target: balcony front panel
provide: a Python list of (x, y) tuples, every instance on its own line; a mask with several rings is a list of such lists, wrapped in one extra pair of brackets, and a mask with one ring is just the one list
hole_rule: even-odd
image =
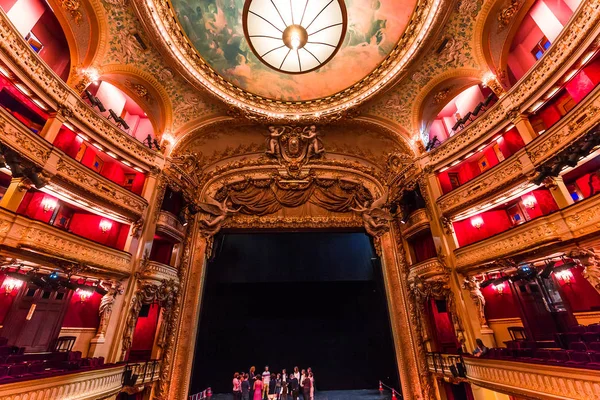
[(143, 274), (144, 277), (153, 280), (160, 282), (164, 280), (172, 280), (179, 281), (177, 270), (175, 267), (155, 261), (149, 261), (145, 268)]
[(600, 196), (597, 195), (581, 201), (562, 210), (566, 223), (572, 233), (574, 238), (581, 238), (590, 234), (597, 233), (600, 229)]
[[(0, 385), (0, 399), (5, 400), (39, 399), (50, 400), (61, 400), (65, 399), (76, 400), (91, 400), (107, 398), (116, 394), (122, 389), (122, 376), (126, 366), (122, 364), (110, 367), (93, 370), (58, 375), (50, 377), (34, 379)], [(139, 384), (158, 381), (159, 377), (160, 363), (154, 370), (150, 370), (143, 376), (139, 376), (136, 383)]]
[(579, 103), (576, 107), (549, 130), (527, 146), (527, 152), (532, 163), (537, 166), (541, 164), (545, 161), (553, 157), (591, 129), (600, 122), (600, 85), (587, 97), (586, 101)]
[(485, 199), (490, 200), (489, 197), (496, 193), (508, 190), (522, 182), (526, 179), (527, 174), (533, 171), (533, 166), (527, 162), (525, 151), (522, 149), (505, 162), (500, 164), (465, 184), (438, 199), (437, 203), (442, 213), (447, 216), (451, 216), (461, 210), (465, 209), (474, 204)]
[(5, 110), (0, 108), (0, 128), (2, 132), (0, 139), (16, 151), (47, 171), (51, 175), (55, 174), (49, 182), (60, 187), (67, 193), (75, 191), (87, 200), (95, 203), (100, 202), (104, 206), (110, 208), (117, 207), (127, 215), (136, 219), (143, 214), (147, 206), (146, 200), (93, 171), (58, 150), (45, 140), (25, 127)]
[(143, 163), (148, 167), (161, 163), (162, 157), (123, 131), (96, 112), (71, 88), (46, 65), (19, 33), (12, 24), (4, 11), (0, 9), (0, 48), (2, 52), (0, 58), (7, 62), (18, 67), (14, 72), (22, 79), (27, 81), (31, 89), (55, 110), (60, 110), (63, 115), (68, 116), (68, 121), (88, 135), (95, 138), (106, 147), (115, 149), (117, 153), (125, 153), (132, 159)]
[(185, 234), (186, 229), (177, 218), (176, 216), (169, 212), (164, 210), (159, 212), (159, 216), (157, 222), (157, 231), (166, 235), (178, 241), (182, 241)]
[(598, 371), (579, 368), (564, 367), (508, 361), (465, 357), (464, 361), (468, 380), (472, 383), (496, 391), (519, 396), (530, 396), (536, 399), (570, 399), (583, 400), (600, 399), (600, 375)]
[(420, 262), (410, 266), (409, 271), (409, 280), (411, 280), (418, 276), (423, 279), (427, 279), (429, 278), (447, 273), (447, 268), (442, 264), (438, 258), (430, 258), (430, 259)]
[(493, 261), (500, 258), (511, 256), (546, 245), (570, 238), (570, 233), (566, 223), (559, 212), (550, 215), (536, 219), (513, 228), (509, 230), (480, 241), (455, 250), (456, 266), (457, 269), (463, 269), (468, 267)]
[(403, 236), (407, 238), (420, 231), (425, 228), (429, 227), (430, 221), (425, 208), (419, 209), (411, 213), (406, 222), (400, 224), (400, 229)]
[(131, 271), (130, 263), (131, 259), (131, 254), (104, 246), (38, 221), (28, 219), (4, 210), (0, 210), (0, 244), (26, 251), (37, 253), (54, 258), (61, 259), (90, 266), (120, 275), (128, 275)]
[(589, 46), (600, 31), (600, 2), (583, 2), (544, 57), (505, 95), (487, 112), (459, 133), (450, 138), (438, 147), (429, 153), (429, 165), (434, 167), (441, 163), (448, 162), (455, 157), (459, 157), (472, 146), (480, 144), (481, 140), (493, 134), (507, 122), (512, 114), (524, 111), (556, 81), (561, 77), (563, 68), (581, 55), (585, 49)]

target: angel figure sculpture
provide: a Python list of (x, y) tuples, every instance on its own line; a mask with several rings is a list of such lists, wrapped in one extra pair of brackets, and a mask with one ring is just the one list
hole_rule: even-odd
[(387, 192), (376, 200), (372, 202), (370, 206), (367, 200), (362, 206), (359, 203), (356, 208), (350, 208), (351, 210), (361, 214), (366, 231), (373, 237), (377, 237), (384, 233), (388, 230), (388, 222), (393, 221), (393, 218), (389, 211), (385, 210), (385, 205), (388, 197)]
[(265, 153), (270, 156), (278, 156), (280, 146), (279, 141), (279, 137), (284, 133), (284, 127), (278, 129), (271, 125), (268, 129), (269, 129), (268, 148)]
[(199, 203), (199, 207), (206, 213), (209, 214), (209, 217), (199, 220), (204, 227), (203, 231), (209, 236), (212, 236), (220, 230), (225, 219), (240, 211), (241, 207), (237, 209), (230, 208), (234, 205), (228, 197), (222, 202), (217, 202), (213, 197), (208, 197), (206, 202)]
[(309, 141), (308, 150), (308, 157), (317, 156), (325, 151), (323, 147), (319, 145), (320, 142), (318, 138), (318, 133), (315, 125), (312, 125), (303, 129), (301, 136), (302, 140)]

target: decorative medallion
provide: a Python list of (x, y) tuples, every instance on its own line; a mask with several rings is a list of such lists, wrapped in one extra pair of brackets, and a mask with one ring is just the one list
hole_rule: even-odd
[(251, 49), (258, 59), (268, 66), (278, 71), (295, 74), (306, 73), (321, 67), (331, 59), (338, 51), (344, 38), (347, 27), (347, 15), (344, 0), (317, 0), (293, 1), (247, 0), (244, 6), (243, 15), (243, 23), (244, 33)]

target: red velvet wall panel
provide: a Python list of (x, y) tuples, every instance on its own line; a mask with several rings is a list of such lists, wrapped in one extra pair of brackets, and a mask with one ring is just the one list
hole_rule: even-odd
[[(594, 194), (600, 193), (600, 178), (596, 174), (592, 175), (586, 174), (576, 180), (576, 184), (585, 199), (591, 195), (593, 188)], [(591, 180), (589, 179), (591, 175)]]
[(70, 62), (70, 54), (68, 44), (66, 38), (58, 21), (52, 10), (48, 8), (44, 13), (31, 31), (33, 32), (43, 45), (42, 49), (38, 54), (48, 65), (51, 69), (65, 81), (68, 77)]
[(431, 232), (428, 229), (414, 236), (409, 240), (409, 244), (412, 248), (415, 256), (415, 262), (420, 262), (431, 258), (436, 257), (437, 254)]
[(54, 146), (58, 148), (64, 152), (72, 158), (75, 158), (78, 152), (83, 141), (78, 135), (64, 127), (62, 127), (54, 141)]
[(31, 190), (26, 194), (18, 208), (17, 213), (42, 222), (47, 223), (49, 222), (53, 214), (52, 208), (45, 212), (43, 209), (42, 203), (45, 198), (52, 199), (58, 204), (58, 199), (55, 197), (39, 191)]
[(503, 134), (502, 139), (498, 143), (500, 150), (506, 159), (525, 146), (525, 144), (521, 136), (518, 132), (516, 128), (513, 128)]
[(501, 295), (490, 285), (482, 289), (481, 290), (486, 302), (485, 309), (485, 313), (488, 320), (492, 319), (515, 318), (521, 318), (517, 299), (514, 296), (508, 283), (504, 282), (503, 291)]
[(600, 81), (600, 59), (596, 59), (569, 81), (566, 87), (566, 89), (571, 97), (578, 103), (588, 95), (596, 86)]
[(538, 117), (541, 118), (545, 128), (548, 129), (561, 119), (561, 115), (554, 105), (552, 103), (543, 107), (537, 114)]
[(539, 189), (529, 192), (536, 198), (537, 204), (536, 209), (539, 205), (540, 210), (543, 215), (547, 215), (553, 212), (558, 210), (559, 208), (554, 199), (552, 195), (548, 189)]
[(448, 174), (448, 170), (445, 171), (438, 174), (438, 181), (439, 181), (442, 192), (444, 194), (448, 193), (453, 190)]
[(139, 317), (135, 326), (131, 349), (133, 351), (146, 350), (150, 350), (152, 349), (160, 312), (160, 307), (156, 304), (152, 304), (147, 317)]
[(596, 311), (600, 310), (600, 295), (588, 281), (582, 276), (583, 267), (570, 268), (574, 280), (569, 284), (557, 279), (560, 286), (563, 297), (569, 304), (573, 312), (577, 312)]
[(431, 313), (436, 332), (436, 336), (439, 344), (441, 347), (440, 351), (448, 351), (454, 353), (458, 346), (458, 341), (457, 341), (453, 325), (451, 319), (450, 313), (446, 312), (438, 312), (435, 299), (430, 299), (430, 305)]
[(3, 322), (5, 317), (10, 309), (14, 299), (17, 296), (18, 290), (13, 290), (10, 294), (6, 294), (5, 290), (1, 286), (6, 276), (2, 273), (0, 273), (0, 326)]
[(99, 324), (99, 314), (98, 314), (100, 302), (102, 297), (99, 293), (95, 292), (83, 303), (77, 292), (71, 296), (71, 298), (61, 327), (93, 328), (97, 328)]
[[(68, 229), (73, 233), (104, 245), (122, 250), (124, 243), (118, 243), (121, 233), (121, 229), (128, 229), (128, 226), (101, 216), (90, 213), (82, 210), (78, 210), (73, 215)], [(100, 223), (103, 219), (111, 222), (112, 226), (107, 232), (103, 232), (100, 228)], [(121, 248), (117, 246), (121, 244)]]
[(152, 246), (150, 257), (151, 260), (159, 262), (165, 264), (169, 266), (174, 244), (160, 238), (155, 237)]
[(483, 222), (482, 226), (478, 229), (472, 226), (471, 220), (473, 217), (452, 223), (453, 225), (459, 246), (464, 246), (489, 237), (501, 232), (508, 230), (512, 225), (510, 219), (505, 210), (492, 210), (477, 215), (482, 218)]
[(141, 195), (143, 190), (146, 179), (146, 175), (138, 172), (134, 180), (131, 190), (134, 193)]

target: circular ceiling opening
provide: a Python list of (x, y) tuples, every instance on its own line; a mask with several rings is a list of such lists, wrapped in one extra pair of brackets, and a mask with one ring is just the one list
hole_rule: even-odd
[(347, 29), (347, 14), (344, 0), (246, 0), (243, 12), (243, 27), (245, 36), (252, 51), (264, 64), (278, 71), (291, 74), (299, 74), (309, 72), (319, 68), (332, 59), (342, 44)]

